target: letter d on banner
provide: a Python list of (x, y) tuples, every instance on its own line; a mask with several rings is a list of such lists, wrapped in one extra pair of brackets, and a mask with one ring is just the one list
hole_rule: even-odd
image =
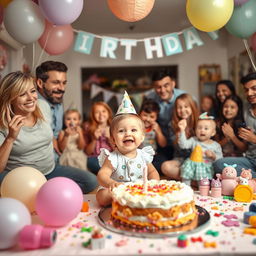
[(177, 54), (183, 52), (182, 46), (177, 33), (171, 33), (173, 34), (168, 34), (164, 36), (162, 36), (162, 41), (164, 48), (166, 56), (171, 56), (169, 55)]
[(95, 38), (93, 34), (85, 32), (79, 32), (76, 38), (76, 39), (74, 47), (74, 51), (80, 52), (86, 54), (90, 54), (91, 52), (94, 40), (94, 38)]

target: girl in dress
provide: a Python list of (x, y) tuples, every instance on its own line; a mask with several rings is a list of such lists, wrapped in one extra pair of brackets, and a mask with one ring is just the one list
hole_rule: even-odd
[(102, 149), (98, 158), (101, 168), (97, 175), (99, 183), (101, 186), (96, 195), (96, 199), (100, 205), (105, 206), (112, 202), (111, 191), (112, 189), (121, 183), (139, 180), (143, 180), (143, 174), (144, 168), (147, 168), (148, 179), (155, 179), (159, 180), (159, 175), (157, 171), (151, 163), (153, 159), (154, 151), (152, 147), (148, 146), (141, 149), (138, 148), (143, 141), (145, 136), (144, 134), (145, 128), (144, 123), (137, 114), (130, 101), (128, 94), (125, 94), (123, 101), (119, 109), (110, 126), (110, 135), (114, 145), (115, 145), (115, 149), (112, 153), (107, 149)]
[[(198, 181), (204, 178), (212, 179), (213, 170), (212, 167), (212, 162), (218, 159), (223, 157), (221, 148), (220, 144), (215, 141), (211, 139), (216, 133), (216, 124), (213, 117), (207, 115), (207, 113), (204, 113), (199, 116), (199, 119), (196, 126), (195, 133), (196, 136), (191, 137), (187, 139), (185, 131), (187, 124), (186, 119), (182, 119), (178, 124), (180, 131), (178, 142), (180, 148), (185, 149), (190, 149), (194, 150), (191, 155), (191, 157), (185, 160), (181, 167), (181, 173), (182, 181), (188, 185), (190, 185), (192, 180)], [(195, 153), (196, 151), (201, 154), (201, 156)]]
[(176, 100), (174, 105), (174, 109), (171, 122), (171, 126), (173, 130), (175, 135), (173, 139), (174, 143), (173, 143), (175, 148), (174, 153), (174, 159), (169, 161), (165, 161), (161, 166), (161, 170), (165, 176), (171, 179), (180, 180), (180, 169), (181, 165), (186, 158), (190, 156), (191, 150), (189, 149), (180, 149), (180, 148), (177, 142), (181, 131), (178, 125), (179, 121), (184, 119), (188, 124), (185, 129), (185, 133), (187, 138), (189, 138), (195, 135), (196, 122), (197, 122), (199, 115), (199, 111), (196, 103), (193, 99), (191, 95), (186, 93), (179, 96)]
[(247, 148), (247, 144), (243, 140), (237, 136), (239, 128), (243, 126), (244, 122), (243, 113), (243, 105), (242, 101), (239, 96), (231, 95), (224, 100), (220, 114), (219, 120), (217, 124), (218, 130), (216, 137), (216, 139), (222, 147), (223, 155), (224, 157), (231, 156), (235, 157), (242, 156), (243, 152), (245, 152)]
[(112, 146), (110, 140), (110, 135), (109, 130), (110, 124), (112, 120), (112, 111), (110, 107), (106, 103), (102, 102), (97, 102), (93, 104), (92, 109), (90, 115), (90, 121), (85, 123), (83, 127), (84, 133), (85, 142), (86, 142), (85, 148), (85, 152), (88, 156), (88, 169), (93, 173), (97, 174), (100, 168), (97, 157), (100, 153), (100, 148), (105, 148), (112, 152)]
[(82, 169), (87, 170), (87, 157), (83, 151), (85, 145), (84, 136), (83, 138), (82, 128), (80, 127), (81, 123), (81, 116), (79, 112), (75, 109), (71, 109), (66, 111), (64, 115), (64, 124), (66, 128), (59, 133), (58, 141), (59, 147), (63, 153), (61, 155), (59, 160), (61, 165), (76, 167)]

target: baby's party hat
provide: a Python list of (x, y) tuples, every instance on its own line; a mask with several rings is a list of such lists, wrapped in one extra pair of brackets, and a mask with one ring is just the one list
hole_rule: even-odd
[(125, 114), (137, 114), (135, 109), (131, 101), (129, 96), (125, 90), (124, 95), (122, 101), (116, 113), (116, 115)]
[(196, 145), (196, 146), (192, 152), (190, 156), (190, 160), (196, 162), (203, 162), (203, 156), (202, 149), (200, 145)]
[(207, 112), (202, 113), (199, 117), (199, 120), (214, 120), (214, 117), (212, 116), (208, 116)]

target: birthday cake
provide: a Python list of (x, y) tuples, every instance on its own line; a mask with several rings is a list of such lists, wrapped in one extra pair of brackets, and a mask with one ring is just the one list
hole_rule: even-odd
[[(111, 215), (113, 222), (118, 222), (127, 226), (128, 225), (134, 228), (140, 228), (152, 230), (165, 230), (172, 229), (176, 231), (179, 230), (185, 230), (192, 229), (197, 224), (197, 213), (194, 200), (194, 194), (192, 188), (183, 183), (174, 181), (160, 180), (161, 181), (153, 180), (149, 180), (147, 183), (147, 191), (144, 189), (142, 181), (134, 183), (130, 182), (122, 184), (112, 190), (112, 196), (113, 198)], [(186, 229), (182, 228), (186, 225)]]

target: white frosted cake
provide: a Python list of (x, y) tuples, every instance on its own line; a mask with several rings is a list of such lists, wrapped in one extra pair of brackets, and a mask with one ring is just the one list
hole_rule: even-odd
[(185, 184), (180, 182), (163, 180), (158, 181), (156, 180), (149, 180), (146, 194), (143, 189), (143, 181), (134, 183), (130, 182), (122, 184), (112, 190), (113, 199), (112, 206), (112, 212), (111, 214), (113, 221), (118, 221), (121, 223), (139, 228), (146, 228), (169, 229), (178, 228), (182, 229), (183, 226), (192, 223), (194, 223), (197, 218), (197, 212), (195, 206), (193, 189)]

